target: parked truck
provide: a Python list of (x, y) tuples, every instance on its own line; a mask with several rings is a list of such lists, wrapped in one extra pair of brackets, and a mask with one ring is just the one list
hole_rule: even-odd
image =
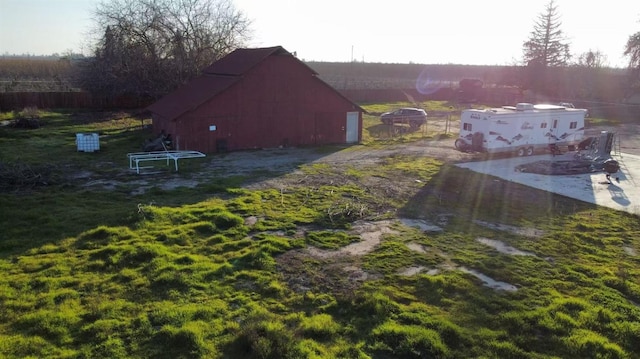
[(463, 110), (461, 114), (459, 137), (455, 142), (455, 147), (462, 151), (474, 151), (492, 153), (513, 153), (519, 156), (530, 156), (537, 152), (550, 149), (556, 151), (566, 146), (568, 150), (574, 150), (583, 139), (586, 114), (588, 110), (574, 108), (567, 106), (544, 104), (519, 103), (515, 106), (504, 106), (500, 108), (478, 109)]

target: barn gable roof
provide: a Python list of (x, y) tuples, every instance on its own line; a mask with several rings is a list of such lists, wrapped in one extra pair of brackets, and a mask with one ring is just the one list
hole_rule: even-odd
[[(184, 85), (147, 107), (147, 110), (159, 115), (166, 119), (173, 120), (185, 113), (194, 110), (240, 80), (242, 76), (270, 56), (277, 55), (295, 56), (279, 46), (264, 48), (249, 48), (237, 49), (212, 64), (203, 70), (201, 75), (193, 79)], [(314, 76), (320, 82), (334, 90), (337, 95), (352, 103), (349, 99), (317, 77), (318, 73), (307, 65), (300, 61)], [(354, 103), (360, 111), (365, 112), (362, 108)]]
[(167, 95), (146, 108), (148, 110), (161, 116), (168, 119), (174, 119), (188, 111), (194, 110), (204, 103), (235, 83), (239, 81), (239, 77), (209, 75), (205, 74), (197, 77)]
[(246, 73), (251, 69), (256, 66), (268, 57), (274, 55), (286, 55), (293, 56), (281, 46), (274, 46), (276, 47), (260, 48), (243, 48), (235, 50), (203, 70), (203, 73), (219, 75), (229, 75), (238, 76)]

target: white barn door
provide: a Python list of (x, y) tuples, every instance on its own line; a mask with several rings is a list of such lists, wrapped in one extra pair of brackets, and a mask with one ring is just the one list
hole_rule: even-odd
[(347, 112), (346, 125), (346, 143), (354, 143), (358, 142), (358, 137), (359, 131), (358, 126), (359, 112)]

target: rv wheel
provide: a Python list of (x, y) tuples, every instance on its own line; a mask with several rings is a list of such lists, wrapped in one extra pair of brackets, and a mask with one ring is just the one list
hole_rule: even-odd
[(467, 143), (463, 140), (459, 138), (457, 138), (454, 144), (456, 149), (457, 149), (460, 151), (466, 151), (468, 147)]
[(519, 148), (518, 147), (517, 154), (520, 158), (521, 157), (525, 155), (525, 148), (523, 147)]
[(534, 148), (532, 147), (528, 147), (526, 150), (526, 155), (529, 156), (533, 155), (534, 153)]

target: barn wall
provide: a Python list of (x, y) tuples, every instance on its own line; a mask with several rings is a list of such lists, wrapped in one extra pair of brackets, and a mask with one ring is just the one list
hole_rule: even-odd
[[(345, 143), (346, 129), (346, 112), (359, 111), (356, 106), (314, 76), (307, 66), (290, 56), (271, 56), (243, 76), (243, 80), (228, 89), (194, 111), (182, 116), (177, 120), (183, 143), (190, 149), (195, 149), (209, 153), (230, 150)], [(211, 125), (216, 125), (216, 131), (208, 131)], [(361, 114), (358, 126), (362, 127)]]
[(197, 109), (182, 116), (177, 120), (178, 131), (181, 135), (182, 143), (186, 146), (185, 149), (201, 151), (207, 153), (222, 152), (234, 149), (229, 147), (229, 144), (234, 142), (239, 126), (239, 109), (241, 105), (239, 101), (239, 94), (237, 85), (220, 94), (210, 101)]

